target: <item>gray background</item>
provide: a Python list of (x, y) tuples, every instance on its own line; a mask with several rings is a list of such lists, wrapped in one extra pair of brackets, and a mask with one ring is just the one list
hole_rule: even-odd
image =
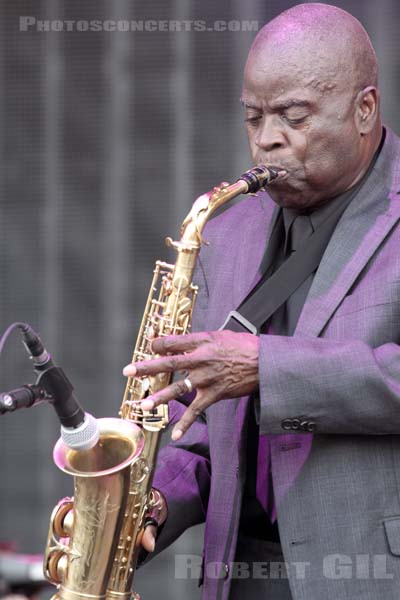
[[(39, 19), (151, 19), (204, 20), (211, 25), (216, 19), (258, 21), (259, 26), (295, 2), (259, 0), (222, 0), (218, 2), (100, 0), (41, 0), (35, 1), (2, 0), (0, 4), (1, 49), (0, 58), (1, 195), (0, 212), (0, 329), (17, 320), (29, 321), (40, 333), (55, 359), (66, 370), (87, 410), (99, 416), (116, 416), (125, 384), (120, 370), (130, 359), (149, 286), (154, 260), (169, 257), (163, 242), (165, 235), (175, 235), (194, 198), (224, 179), (231, 181), (250, 165), (239, 103), (242, 69), (254, 32), (55, 32), (19, 31), (19, 16), (33, 16)], [(14, 541), (20, 552), (42, 552), (50, 515), (55, 500), (72, 492), (71, 480), (57, 472), (50, 455), (58, 434), (57, 420), (50, 407), (44, 406), (2, 417), (0, 421), (0, 541)], [(380, 59), (384, 117), (387, 124), (400, 132), (396, 98), (400, 86), (398, 25), (400, 4), (394, 0), (336, 2), (362, 20), (370, 34)], [(200, 553), (202, 529), (197, 527), (137, 575), (135, 586), (145, 600), (159, 597), (181, 599), (200, 597), (195, 582), (174, 577), (175, 554)], [(7, 343), (0, 364), (0, 390), (6, 390), (35, 379), (17, 333)]]

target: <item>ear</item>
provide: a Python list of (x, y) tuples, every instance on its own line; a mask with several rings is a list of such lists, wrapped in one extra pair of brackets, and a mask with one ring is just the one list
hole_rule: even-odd
[(370, 133), (374, 126), (379, 115), (379, 93), (378, 89), (372, 86), (368, 86), (359, 92), (355, 101), (356, 111), (356, 124), (359, 132), (362, 136)]

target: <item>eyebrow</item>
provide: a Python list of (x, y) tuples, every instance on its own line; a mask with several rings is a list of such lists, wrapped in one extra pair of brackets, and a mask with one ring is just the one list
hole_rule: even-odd
[(240, 104), (241, 104), (243, 108), (252, 109), (256, 110), (261, 111), (261, 108), (258, 107), (249, 103), (242, 98), (240, 98)]
[[(272, 105), (273, 110), (284, 110), (290, 108), (294, 106), (305, 107), (309, 107), (310, 105), (309, 101), (300, 99), (293, 98), (286, 101), (276, 103)], [(247, 109), (252, 109), (261, 112), (261, 108), (248, 102), (241, 98), (240, 102), (243, 107)]]
[(307, 107), (310, 105), (309, 101), (300, 99), (296, 99), (294, 98), (286, 101), (280, 102), (278, 102), (274, 104), (273, 105), (275, 109), (286, 109), (290, 108), (294, 106)]

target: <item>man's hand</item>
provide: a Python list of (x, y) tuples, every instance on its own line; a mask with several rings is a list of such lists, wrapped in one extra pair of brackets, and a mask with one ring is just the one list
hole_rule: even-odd
[[(138, 362), (126, 366), (123, 371), (125, 376), (149, 376), (165, 372), (184, 372), (186, 377), (197, 391), (196, 396), (173, 429), (172, 439), (176, 441), (182, 436), (201, 413), (212, 404), (220, 400), (248, 395), (257, 389), (259, 384), (258, 365), (259, 337), (250, 334), (225, 331), (220, 331), (161, 337), (154, 340), (151, 349), (162, 357), (153, 360)], [(175, 382), (142, 401), (141, 405), (144, 410), (150, 410), (161, 403), (165, 403), (186, 393), (189, 387), (181, 380)]]

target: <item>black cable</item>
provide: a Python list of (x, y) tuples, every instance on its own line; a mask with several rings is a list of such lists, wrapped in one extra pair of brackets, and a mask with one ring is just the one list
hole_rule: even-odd
[(17, 328), (21, 329), (23, 342), (30, 357), (35, 371), (39, 376), (35, 384), (31, 384), (0, 394), (0, 415), (23, 408), (31, 407), (45, 400), (49, 401), (54, 408), (61, 424), (61, 433), (64, 443), (70, 448), (77, 450), (88, 450), (97, 444), (99, 437), (99, 429), (96, 418), (85, 412), (73, 393), (73, 386), (61, 368), (55, 365), (50, 354), (44, 346), (39, 336), (29, 324), (22, 322), (15, 322), (8, 327), (0, 339), (0, 355), (4, 347), (6, 341), (13, 330)]
[(29, 330), (33, 330), (29, 324), (22, 322), (14, 322), (7, 328), (3, 334), (0, 339), (0, 356), (2, 352), (6, 342), (10, 335), (16, 328), (20, 328), (26, 334)]

